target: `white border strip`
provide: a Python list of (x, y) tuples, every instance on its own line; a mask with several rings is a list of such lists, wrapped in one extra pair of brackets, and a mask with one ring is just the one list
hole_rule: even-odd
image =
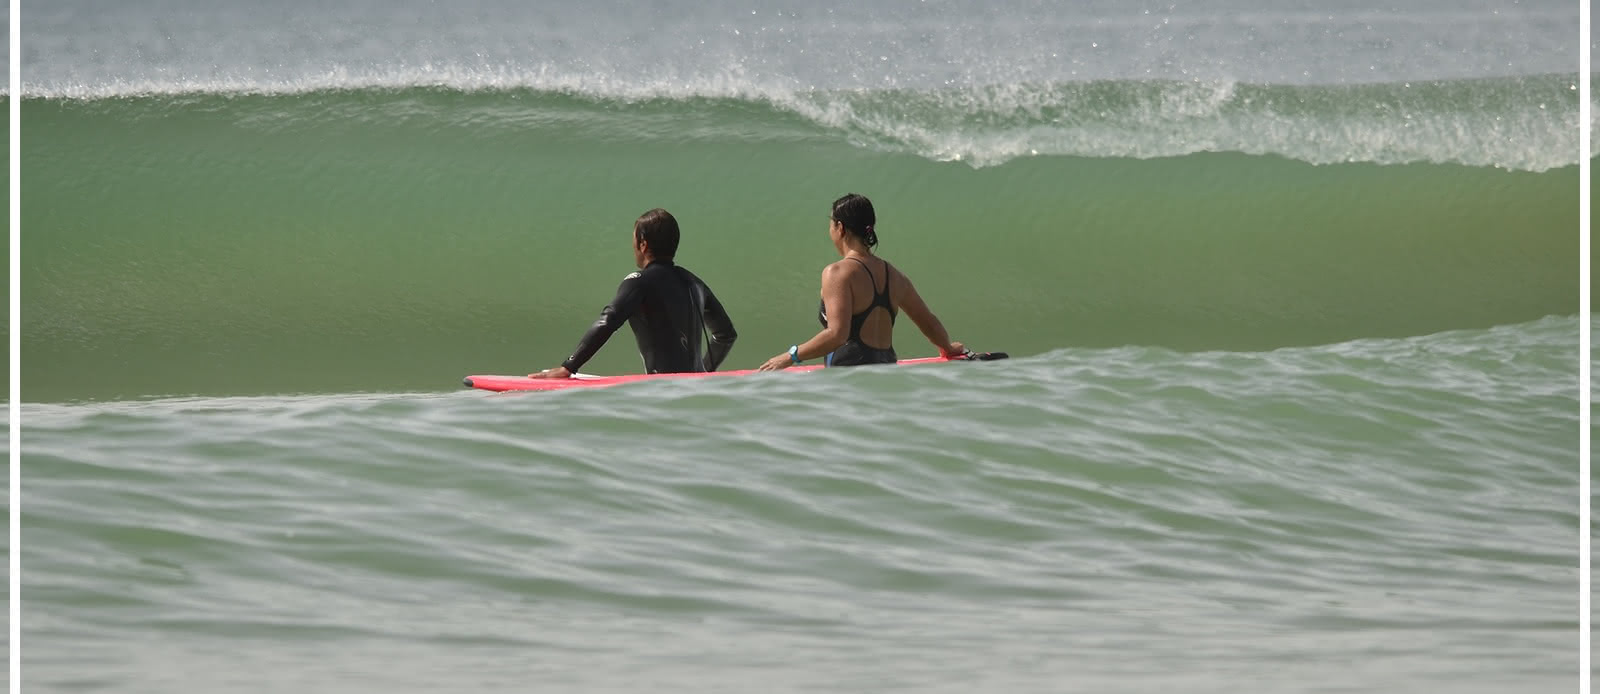
[(21, 692), (21, 625), (20, 460), (20, 114), (21, 90), (20, 51), (20, 0), (9, 0), (9, 72), (8, 97), (9, 119), (9, 366), (9, 419), (8, 423), (9, 479), (9, 597), (9, 692)]
[(1591, 394), (1591, 269), (1590, 264), (1591, 242), (1590, 234), (1591, 202), (1590, 198), (1591, 158), (1591, 13), (1589, 0), (1580, 0), (1580, 22), (1579, 117), (1582, 129), (1580, 140), (1580, 215), (1580, 343), (1579, 366), (1580, 405), (1579, 450), (1580, 506), (1579, 551), (1580, 692), (1589, 693), (1591, 682), (1591, 598), (1590, 520)]

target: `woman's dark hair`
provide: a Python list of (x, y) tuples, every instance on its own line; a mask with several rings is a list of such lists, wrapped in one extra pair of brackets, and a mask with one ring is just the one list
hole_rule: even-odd
[(644, 240), (652, 255), (658, 260), (672, 260), (679, 245), (680, 233), (678, 224), (673, 216), (663, 208), (656, 208), (645, 213), (636, 220), (634, 230), (635, 238)]
[(878, 241), (875, 231), (875, 214), (871, 201), (863, 195), (851, 193), (840, 198), (833, 203), (831, 218), (839, 223), (848, 231), (857, 235), (869, 248), (877, 245)]

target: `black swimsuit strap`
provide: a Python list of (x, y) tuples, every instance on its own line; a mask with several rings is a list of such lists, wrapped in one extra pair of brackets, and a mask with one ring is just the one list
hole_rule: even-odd
[(892, 304), (889, 300), (889, 265), (885, 262), (886, 281), (883, 289), (880, 293), (876, 286), (876, 279), (869, 266), (861, 258), (849, 258), (859, 263), (868, 274), (873, 292), (873, 301), (863, 313), (870, 311), (872, 307), (881, 306), (890, 309), (893, 314)]
[(889, 298), (889, 285), (888, 266), (885, 262), (886, 279), (885, 286), (882, 292), (877, 291), (876, 279), (869, 266), (859, 258), (850, 258), (860, 264), (868, 274), (873, 293), (872, 301), (867, 308), (860, 312), (852, 315), (849, 339), (860, 341), (860, 332), (867, 318), (875, 308), (882, 307), (889, 310), (892, 324), (896, 316)]
[[(868, 307), (862, 311), (851, 315), (851, 328), (848, 339), (859, 340), (860, 331), (864, 324), (867, 317), (874, 308), (881, 307), (889, 311), (892, 324), (897, 315), (890, 297), (890, 291), (889, 287), (892, 279), (888, 263), (885, 262), (886, 281), (883, 290), (879, 292), (876, 286), (876, 279), (869, 266), (859, 258), (848, 258), (859, 263), (868, 274), (873, 294), (872, 300)], [(818, 321), (826, 328), (827, 325), (825, 301), (819, 301)]]

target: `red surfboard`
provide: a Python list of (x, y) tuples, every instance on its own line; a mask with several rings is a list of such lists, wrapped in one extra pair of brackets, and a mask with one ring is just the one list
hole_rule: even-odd
[[(758, 372), (755, 370), (737, 370), (699, 373), (635, 374), (612, 376), (595, 376), (581, 373), (566, 379), (536, 379), (523, 376), (501, 375), (472, 375), (464, 377), (463, 384), (467, 387), (497, 392), (514, 391), (534, 391), (602, 387), (638, 382), (674, 379), (747, 375)], [(970, 353), (966, 356), (950, 358), (934, 357), (900, 360), (896, 365), (901, 365), (978, 360), (983, 361), (1006, 358), (1006, 353), (1000, 352)], [(811, 371), (823, 368), (821, 364), (788, 367), (785, 371)]]

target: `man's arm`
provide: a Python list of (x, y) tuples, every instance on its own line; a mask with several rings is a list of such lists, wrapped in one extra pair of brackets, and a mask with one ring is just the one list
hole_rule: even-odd
[(737, 337), (732, 321), (719, 301), (707, 286), (696, 278), (698, 288), (702, 294), (702, 319), (708, 331), (708, 343), (703, 366), (704, 370), (708, 372), (715, 371), (729, 353)]
[(634, 272), (625, 277), (619, 286), (616, 295), (603, 309), (599, 318), (585, 333), (569, 358), (559, 365), (570, 373), (575, 373), (596, 354), (607, 341), (634, 313), (642, 300), (642, 285), (640, 272)]

